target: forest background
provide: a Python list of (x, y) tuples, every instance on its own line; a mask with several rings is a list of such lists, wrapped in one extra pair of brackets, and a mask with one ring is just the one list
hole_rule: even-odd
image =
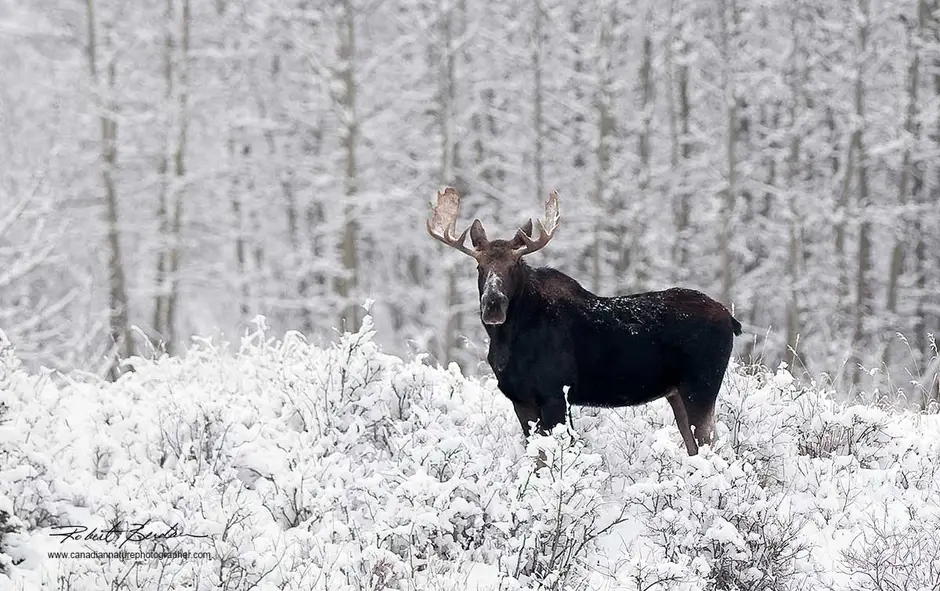
[(553, 244), (530, 262), (558, 267), (602, 295), (684, 286), (698, 288), (732, 307), (748, 332), (735, 351), (745, 363), (787, 364), (814, 379), (833, 380), (846, 395), (902, 392), (919, 406), (937, 398), (938, 355), (933, 336), (940, 325), (940, 0), (715, 0), (711, 1), (523, 0), (244, 0), (83, 0), (0, 0), (0, 328), (26, 364), (115, 378), (123, 357), (180, 352), (196, 334), (236, 341), (258, 313), (276, 333), (295, 329), (314, 341), (329, 341), (339, 327), (356, 331), (369, 298), (383, 347), (391, 353), (426, 353), (430, 362), (458, 362), (467, 374), (485, 371), (486, 342), (477, 315), (474, 265), (426, 236), (424, 222), (437, 189), (452, 184), (463, 194), (463, 224), (479, 216), (491, 234), (507, 237), (526, 219), (539, 215), (550, 189), (559, 190), (562, 222)]

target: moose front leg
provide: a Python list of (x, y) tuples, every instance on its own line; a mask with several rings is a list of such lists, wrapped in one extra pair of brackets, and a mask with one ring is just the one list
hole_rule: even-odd
[(560, 424), (564, 424), (566, 420), (567, 408), (564, 398), (549, 401), (540, 407), (541, 420), (540, 425), (540, 430), (545, 433), (549, 433), (556, 426)]
[(530, 423), (539, 423), (540, 415), (538, 407), (534, 405), (527, 405), (513, 401), (514, 409), (519, 420), (526, 438), (530, 435), (531, 431)]
[(565, 423), (566, 411), (566, 406), (563, 399), (539, 406), (513, 401), (514, 410), (522, 427), (524, 435), (528, 437), (531, 433), (531, 423), (536, 423), (536, 429), (539, 434), (549, 433), (556, 425)]

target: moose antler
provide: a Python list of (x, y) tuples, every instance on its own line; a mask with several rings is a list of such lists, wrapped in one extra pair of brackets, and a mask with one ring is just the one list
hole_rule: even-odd
[(459, 213), (460, 197), (455, 189), (448, 187), (442, 192), (438, 191), (436, 203), (432, 208), (431, 216), (427, 221), (427, 230), (430, 236), (449, 246), (477, 259), (478, 252), (465, 246), (464, 243), (470, 227), (464, 230), (460, 235), (455, 237), (456, 223)]
[(552, 191), (545, 206), (545, 211), (544, 222), (540, 218), (537, 222), (540, 233), (538, 240), (532, 240), (531, 235), (531, 221), (525, 226), (529, 229), (528, 233), (524, 228), (520, 228), (522, 231), (517, 234), (523, 242), (524, 246), (514, 251), (520, 256), (535, 252), (546, 246), (552, 238), (557, 228), (560, 217), (558, 204), (557, 191)]

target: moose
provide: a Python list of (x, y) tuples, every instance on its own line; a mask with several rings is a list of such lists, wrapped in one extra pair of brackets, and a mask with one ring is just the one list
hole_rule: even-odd
[[(499, 389), (511, 401), (526, 438), (534, 422), (541, 434), (566, 421), (566, 402), (577, 406), (616, 407), (640, 405), (664, 397), (669, 401), (688, 454), (697, 455), (700, 446), (712, 443), (716, 399), (731, 355), (734, 336), (742, 334), (742, 326), (723, 305), (696, 290), (674, 287), (666, 290), (611, 297), (596, 296), (570, 277), (550, 267), (532, 268), (523, 258), (544, 248), (553, 238), (560, 220), (557, 192), (552, 192), (546, 202), (544, 220), (539, 220), (536, 239), (531, 218), (509, 240), (489, 239), (479, 218), (460, 234), (455, 234), (461, 196), (452, 187), (438, 193), (426, 229), (433, 238), (472, 257), (477, 262), (480, 316), (490, 340), (487, 360), (496, 377)], [(464, 243), (469, 232), (472, 248)]]

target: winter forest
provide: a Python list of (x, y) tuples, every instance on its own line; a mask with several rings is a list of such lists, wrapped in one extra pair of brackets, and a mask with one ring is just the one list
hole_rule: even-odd
[(478, 319), (474, 265), (429, 238), (423, 226), (436, 190), (450, 184), (463, 194), (462, 225), (479, 216), (491, 234), (509, 236), (525, 219), (539, 215), (549, 190), (559, 190), (562, 220), (556, 241), (532, 262), (556, 266), (603, 296), (681, 285), (701, 289), (732, 308), (749, 334), (736, 348), (737, 359), (774, 366), (782, 360), (811, 377), (827, 376), (847, 392), (903, 389), (919, 405), (936, 395), (938, 364), (933, 339), (940, 320), (940, 8), (937, 0), (778, 1), (613, 1), (358, 0), (270, 2), (0, 0), (0, 327), (28, 366), (80, 370), (114, 378), (121, 358), (181, 352), (195, 334), (236, 339), (259, 313), (275, 332), (296, 329), (315, 342), (332, 340), (338, 327), (356, 331), (369, 298), (384, 349), (399, 354), (422, 352), (476, 374), (487, 349)]

